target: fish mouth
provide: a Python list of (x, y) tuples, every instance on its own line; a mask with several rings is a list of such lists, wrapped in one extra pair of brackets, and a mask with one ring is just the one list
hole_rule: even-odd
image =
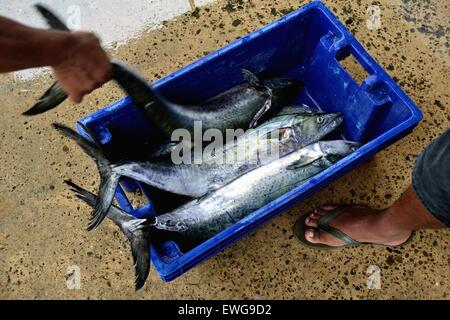
[(336, 120), (343, 121), (343, 116), (342, 112), (333, 112), (335, 113), (330, 113), (330, 114), (333, 118), (331, 119)]
[(331, 113), (327, 114), (329, 118), (329, 123), (333, 129), (331, 130), (333, 130), (339, 127), (343, 122), (343, 114), (340, 112), (333, 112), (335, 113)]

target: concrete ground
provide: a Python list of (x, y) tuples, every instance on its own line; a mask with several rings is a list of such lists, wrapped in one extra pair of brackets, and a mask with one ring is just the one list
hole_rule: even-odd
[[(447, 230), (419, 232), (411, 243), (398, 249), (367, 247), (329, 251), (317, 251), (300, 246), (292, 236), (291, 228), (299, 215), (321, 204), (345, 202), (361, 203), (378, 208), (386, 207), (396, 200), (411, 182), (411, 171), (416, 157), (428, 142), (449, 127), (449, 30), (450, 6), (447, 1), (380, 0), (375, 3), (381, 10), (381, 30), (367, 29), (368, 6), (373, 4), (373, 0), (343, 1), (326, 0), (326, 4), (345, 23), (372, 55), (385, 67), (423, 111), (424, 119), (413, 133), (380, 153), (371, 160), (216, 256), (171, 283), (161, 282), (153, 269), (146, 285), (141, 291), (134, 293), (131, 255), (124, 238), (112, 223), (106, 222), (96, 231), (89, 233), (84, 230), (91, 210), (73, 198), (63, 184), (64, 179), (72, 178), (94, 191), (98, 178), (94, 164), (81, 151), (50, 128), (52, 122), (59, 121), (72, 125), (80, 118), (122, 97), (122, 93), (116, 86), (109, 84), (85, 98), (81, 105), (75, 106), (68, 102), (55, 111), (33, 118), (25, 118), (19, 114), (28, 108), (51, 82), (47, 75), (24, 82), (11, 75), (0, 75), (0, 256), (0, 298), (13, 299), (109, 299), (161, 299), (190, 298), (241, 299), (448, 299), (450, 294), (450, 234)], [(185, 14), (165, 22), (158, 28), (151, 27), (118, 48), (111, 47), (111, 55), (136, 66), (151, 82), (310, 1), (286, 0), (224, 0), (214, 2), (209, 6), (192, 10), (193, 0)], [(79, 266), (81, 274), (81, 288), (73, 291), (67, 288), (68, 268), (73, 265)], [(366, 284), (371, 268), (381, 268), (381, 289), (369, 289)], [(136, 12), (142, 8), (136, 3), (129, 11)]]

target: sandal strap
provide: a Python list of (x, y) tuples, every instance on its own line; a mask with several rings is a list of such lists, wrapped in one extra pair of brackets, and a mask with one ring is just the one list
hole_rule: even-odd
[(351, 245), (357, 245), (361, 243), (353, 239), (342, 231), (330, 226), (331, 222), (342, 213), (350, 206), (346, 205), (343, 205), (336, 208), (330, 213), (325, 215), (318, 220), (318, 229), (326, 232), (345, 242), (346, 244)]

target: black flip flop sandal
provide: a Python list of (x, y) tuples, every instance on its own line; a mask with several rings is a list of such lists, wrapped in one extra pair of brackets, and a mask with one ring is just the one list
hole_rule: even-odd
[(394, 246), (384, 245), (380, 244), (364, 243), (359, 242), (353, 239), (342, 231), (330, 226), (331, 222), (341, 214), (348, 208), (351, 206), (349, 205), (342, 205), (337, 207), (332, 211), (319, 219), (318, 224), (316, 228), (317, 231), (323, 231), (328, 233), (345, 242), (345, 244), (341, 246), (330, 246), (325, 244), (319, 243), (315, 244), (308, 241), (305, 237), (305, 230), (312, 228), (305, 224), (305, 220), (311, 213), (306, 214), (300, 217), (295, 224), (293, 230), (294, 235), (300, 242), (303, 245), (310, 248), (321, 249), (335, 249), (352, 246), (366, 245), (370, 245), (382, 247), (397, 247), (402, 246), (409, 243), (413, 236), (413, 232), (411, 235), (404, 243)]

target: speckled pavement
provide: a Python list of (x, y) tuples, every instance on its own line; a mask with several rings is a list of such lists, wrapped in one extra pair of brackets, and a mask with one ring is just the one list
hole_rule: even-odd
[[(56, 120), (72, 125), (80, 118), (122, 97), (121, 90), (109, 83), (86, 98), (81, 105), (75, 106), (68, 102), (55, 111), (33, 119), (20, 116), (52, 81), (46, 77), (27, 82), (14, 82), (12, 75), (0, 75), (0, 256), (0, 298), (13, 299), (109, 299), (201, 299), (448, 299), (450, 294), (450, 234), (447, 230), (419, 232), (410, 244), (397, 249), (375, 248), (370, 246), (330, 251), (317, 251), (300, 246), (292, 236), (291, 228), (299, 215), (321, 204), (345, 202), (361, 203), (378, 208), (386, 207), (396, 200), (411, 182), (411, 170), (416, 157), (428, 142), (450, 126), (449, 73), (449, 30), (450, 4), (446, 1), (374, 1), (359, 0), (354, 1), (323, 1), (351, 30), (375, 59), (385, 67), (423, 111), (424, 119), (413, 133), (380, 153), (366, 163), (216, 256), (171, 283), (162, 283), (153, 269), (145, 287), (136, 294), (133, 289), (133, 273), (131, 255), (125, 239), (111, 222), (106, 222), (96, 231), (89, 233), (84, 230), (91, 210), (75, 199), (63, 184), (63, 179), (71, 178), (92, 190), (96, 188), (98, 179), (94, 163), (75, 146), (51, 129), (50, 124)], [(309, 1), (287, 0), (229, 0), (215, 2), (210, 6), (198, 8), (174, 20), (165, 22), (161, 29), (148, 31), (110, 54), (135, 66), (151, 81), (169, 73), (301, 6)], [(366, 27), (367, 7), (373, 4), (379, 5), (382, 15), (382, 29), (372, 31)], [(66, 285), (68, 266), (79, 265), (81, 273), (81, 289), (69, 290)], [(371, 264), (381, 269), (381, 289), (367, 289), (367, 271)]]

